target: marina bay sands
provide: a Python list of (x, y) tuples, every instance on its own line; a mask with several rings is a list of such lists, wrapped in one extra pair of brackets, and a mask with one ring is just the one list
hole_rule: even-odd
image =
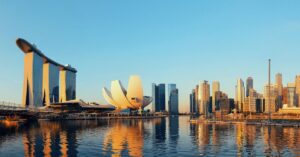
[(63, 102), (76, 99), (76, 76), (77, 70), (69, 65), (64, 66), (47, 57), (44, 53), (35, 46), (31, 44), (27, 41), (20, 38), (16, 40), (16, 43), (20, 49), (24, 52), (24, 73), (23, 90), (22, 105), (25, 107), (37, 107), (48, 106), (52, 103)]

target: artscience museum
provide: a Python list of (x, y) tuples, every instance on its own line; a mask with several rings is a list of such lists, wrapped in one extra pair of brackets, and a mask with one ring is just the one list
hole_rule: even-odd
[(115, 80), (111, 82), (111, 88), (110, 92), (105, 86), (102, 90), (103, 97), (105, 98), (108, 103), (116, 107), (117, 110), (122, 110), (126, 109), (137, 110), (142, 109), (151, 103), (152, 99), (152, 98), (148, 96), (144, 96), (143, 93), (142, 82), (139, 76), (135, 75), (134, 75), (130, 77), (127, 90), (124, 88), (119, 80)]

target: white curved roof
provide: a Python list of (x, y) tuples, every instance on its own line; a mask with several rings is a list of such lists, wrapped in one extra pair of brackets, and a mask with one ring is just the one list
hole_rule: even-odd
[(113, 100), (115, 101), (118, 106), (121, 106), (121, 108), (125, 108), (127, 107), (131, 108), (134, 106), (130, 104), (126, 97), (126, 91), (119, 80), (116, 80), (111, 82), (111, 91)]
[[(108, 89), (104, 87), (102, 90), (102, 93), (106, 101), (111, 104), (116, 104), (116, 103), (113, 99), (111, 93)], [(114, 107), (121, 108), (121, 106), (120, 106), (116, 106)]]
[(152, 100), (152, 98), (151, 97), (143, 96), (143, 93), (142, 82), (139, 76), (135, 75), (134, 75), (130, 77), (128, 87), (128, 91), (124, 88), (119, 80), (112, 81), (111, 84), (111, 91), (107, 90), (108, 89), (104, 87), (102, 90), (103, 97), (105, 98), (107, 102), (113, 105), (119, 109), (126, 109), (128, 108), (133, 109), (137, 109), (142, 108), (150, 104)]
[(143, 103), (143, 93), (142, 82), (139, 76), (135, 75), (134, 75), (130, 77), (128, 87), (128, 92), (126, 96), (129, 101), (134, 107), (139, 108)]

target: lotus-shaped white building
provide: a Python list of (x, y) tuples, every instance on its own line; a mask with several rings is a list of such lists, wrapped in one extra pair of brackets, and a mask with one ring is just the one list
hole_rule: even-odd
[(151, 97), (147, 96), (143, 96), (143, 93), (142, 82), (139, 76), (135, 75), (131, 76), (130, 77), (128, 87), (128, 91), (124, 88), (119, 80), (115, 80), (111, 82), (111, 91), (104, 87), (102, 90), (103, 96), (106, 100), (107, 102), (116, 107), (116, 110), (130, 109), (135, 110), (142, 109), (151, 103), (152, 99)]

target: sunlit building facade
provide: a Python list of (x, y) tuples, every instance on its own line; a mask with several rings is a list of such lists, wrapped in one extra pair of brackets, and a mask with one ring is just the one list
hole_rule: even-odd
[(209, 81), (202, 81), (201, 83), (200, 81), (198, 93), (199, 105), (199, 112), (200, 114), (204, 114), (206, 116), (208, 115), (208, 111), (210, 100), (210, 86), (208, 82)]
[(76, 73), (63, 69), (60, 72), (60, 97), (59, 95), (60, 102), (63, 102), (76, 99)]
[(264, 112), (267, 113), (272, 112), (270, 113), (274, 113), (276, 110), (275, 95), (274, 87), (271, 83), (270, 87), (269, 85), (265, 85), (264, 90), (264, 95), (265, 103), (265, 107), (264, 105), (265, 109)]
[(287, 88), (287, 101), (288, 107), (294, 107), (297, 105), (296, 101), (297, 103), (296, 99), (297, 101), (296, 97), (297, 99), (296, 94), (296, 90), (295, 83), (288, 83)]
[[(76, 99), (76, 70), (70, 66), (64, 66), (52, 60), (46, 56), (38, 49), (33, 45), (23, 39), (17, 39), (16, 42), (17, 46), (24, 52), (24, 75), (23, 88), (22, 105), (25, 107), (41, 107), (47, 105), (48, 107), (51, 103), (58, 102), (60, 98), (60, 95), (64, 94), (67, 95), (66, 100), (72, 100)], [(59, 86), (59, 78), (65, 78), (61, 72), (64, 71), (71, 74), (71, 76), (67, 75), (65, 83), (60, 79), (60, 82), (67, 85), (66, 89), (61, 83)], [(65, 99), (61, 100), (65, 102)]]
[(110, 92), (105, 86), (102, 90), (103, 97), (105, 98), (108, 103), (116, 107), (116, 110), (119, 111), (126, 109), (138, 110), (141, 109), (141, 111), (145, 107), (151, 103), (152, 99), (151, 97), (143, 95), (143, 91), (142, 82), (139, 76), (135, 75), (131, 76), (130, 76), (127, 90), (123, 87), (122, 83), (118, 80), (115, 80), (111, 82), (111, 88)]
[(242, 79), (238, 79), (237, 81), (236, 90), (236, 96), (235, 100), (237, 105), (237, 110), (240, 112), (244, 111), (243, 110), (243, 106), (245, 95), (245, 90), (244, 83)]
[[(60, 71), (59, 67), (53, 64), (49, 63), (44, 63), (43, 66), (43, 104), (47, 104), (45, 105), (48, 106), (52, 103), (58, 102), (59, 100), (59, 77)], [(73, 100), (72, 98), (71, 100)]]
[(295, 78), (295, 92), (296, 96), (295, 94), (296, 103), (295, 101), (296, 105), (294, 106), (300, 107), (300, 75), (297, 75)]
[(249, 92), (249, 94), (247, 98), (246, 96), (244, 103), (243, 112), (253, 112), (251, 113), (257, 112), (256, 107), (256, 105), (258, 97), (257, 93), (254, 89), (250, 89)]
[(213, 81), (212, 84), (212, 112), (214, 113), (216, 109), (216, 92), (220, 91), (220, 82), (218, 81)]

